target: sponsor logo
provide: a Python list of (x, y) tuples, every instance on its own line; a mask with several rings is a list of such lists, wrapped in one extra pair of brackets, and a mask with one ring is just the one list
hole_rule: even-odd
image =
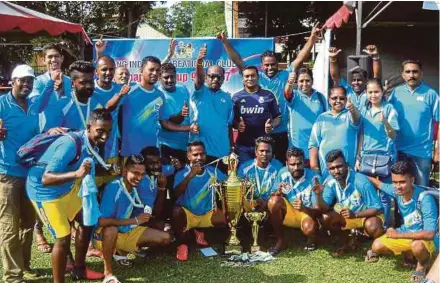
[(243, 114), (262, 114), (264, 111), (264, 107), (260, 107), (257, 105), (253, 106), (255, 107), (247, 107), (241, 106), (240, 109), (240, 113)]

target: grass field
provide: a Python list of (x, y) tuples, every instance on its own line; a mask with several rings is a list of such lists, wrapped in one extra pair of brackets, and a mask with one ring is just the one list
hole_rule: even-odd
[[(274, 261), (266, 263), (259, 263), (253, 266), (245, 267), (238, 267), (222, 266), (222, 262), (227, 258), (220, 256), (212, 258), (204, 258), (195, 245), (191, 247), (188, 262), (178, 262), (175, 258), (175, 251), (172, 247), (165, 249), (150, 251), (147, 259), (135, 259), (133, 268), (123, 268), (114, 264), (115, 268), (114, 273), (123, 282), (174, 282), (178, 283), (243, 282), (273, 283), (282, 282), (339, 282), (343, 283), (354, 282), (373, 282), (378, 283), (409, 282), (411, 271), (401, 266), (401, 258), (394, 257), (386, 258), (381, 258), (379, 262), (372, 264), (364, 263), (364, 255), (371, 242), (366, 242), (355, 252), (334, 259), (331, 254), (334, 248), (329, 245), (320, 246), (317, 250), (310, 252), (302, 251), (306, 239), (298, 232), (288, 228), (285, 235), (289, 240), (289, 248), (278, 255)], [(39, 253), (34, 245), (32, 260), (32, 267), (46, 275), (30, 282), (52, 282), (50, 254)], [(208, 233), (207, 238), (218, 252), (222, 246), (217, 236), (222, 233), (215, 232)], [(100, 259), (90, 258), (87, 265), (95, 270), (102, 271), (104, 266)], [(274, 244), (274, 238), (266, 241), (267, 246)], [(65, 282), (72, 282), (68, 274)]]

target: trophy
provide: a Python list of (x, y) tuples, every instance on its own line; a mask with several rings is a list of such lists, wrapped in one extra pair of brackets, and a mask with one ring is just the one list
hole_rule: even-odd
[(261, 221), (265, 218), (266, 214), (266, 212), (261, 212), (253, 211), (251, 212), (247, 212), (246, 211), (245, 216), (248, 220), (248, 221), (252, 223), (252, 228), (253, 244), (252, 244), (250, 252), (254, 253), (261, 250), (259, 244), (258, 246), (258, 242), (259, 222)]

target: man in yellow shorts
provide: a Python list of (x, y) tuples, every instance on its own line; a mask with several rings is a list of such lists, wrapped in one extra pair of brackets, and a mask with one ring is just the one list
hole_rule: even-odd
[(103, 251), (104, 259), (104, 282), (118, 282), (116, 278), (113, 274), (112, 265), (112, 260), (115, 250), (119, 250), (125, 252), (135, 253), (140, 247), (149, 246), (163, 246), (167, 245), (171, 242), (172, 238), (169, 233), (143, 226), (151, 220), (152, 207), (144, 204), (139, 196), (138, 187), (145, 175), (146, 171), (144, 159), (141, 155), (132, 155), (127, 158), (122, 174), (122, 177), (114, 180), (105, 186), (100, 204), (101, 216), (99, 220), (99, 227), (93, 237), (93, 245), (98, 249)]
[(416, 270), (412, 273), (412, 281), (419, 281), (424, 278), (428, 267), (428, 262), (434, 251), (435, 247), (433, 239), (437, 236), (435, 231), (438, 231), (437, 222), (439, 216), (438, 207), (432, 195), (424, 195), (424, 189), (414, 184), (415, 179), (412, 173), (410, 163), (406, 161), (398, 161), (391, 167), (392, 177), (392, 184), (383, 183), (376, 179), (370, 179), (374, 186), (384, 192), (395, 200), (400, 213), (403, 219), (403, 223), (398, 229), (389, 228), (383, 236), (375, 240), (372, 245), (372, 250), (368, 251), (366, 261), (371, 262), (377, 261), (380, 254), (389, 255), (398, 255), (402, 254), (406, 259), (413, 257), (417, 260)]
[(315, 172), (305, 167), (304, 161), (305, 155), (303, 150), (298, 148), (289, 148), (286, 153), (286, 166), (281, 169), (278, 174), (275, 181), (273, 190), (279, 190), (279, 194), (274, 194), (270, 199), (268, 203), (268, 208), (271, 222), (277, 237), (277, 244), (273, 247), (269, 248), (268, 252), (275, 256), (277, 254), (286, 247), (284, 236), (283, 226), (298, 228), (308, 237), (308, 242), (304, 250), (311, 251), (315, 249), (316, 237), (319, 225), (315, 219), (321, 215), (320, 211), (316, 206), (316, 196), (313, 191), (314, 179), (319, 177)]
[[(84, 176), (90, 173), (91, 163), (83, 160), (87, 158), (95, 158), (97, 147), (104, 144), (108, 138), (112, 122), (111, 115), (103, 109), (96, 109), (90, 113), (86, 131), (76, 132), (77, 138), (66, 135), (59, 138), (51, 144), (39, 159), (38, 165), (30, 169), (26, 185), (28, 195), (39, 215), (55, 239), (55, 243), (52, 252), (52, 259), (53, 279), (55, 283), (64, 283), (67, 256), (70, 250), (71, 224), (74, 220), (80, 224), (76, 232), (75, 243), (76, 248), (74, 269), (71, 273), (72, 279), (77, 280), (85, 279), (94, 280), (102, 279), (105, 275), (87, 269), (85, 265), (85, 259), (92, 232), (92, 227), (83, 226), (82, 199), (78, 195), (80, 185)], [(84, 88), (93, 88), (93, 73), (89, 74), (76, 71), (71, 73), (73, 81), (81, 81)], [(77, 156), (79, 146), (81, 154)]]
[[(219, 170), (211, 166), (204, 166), (206, 159), (205, 145), (199, 141), (192, 141), (187, 148), (187, 156), (189, 164), (177, 173), (175, 177), (174, 188), (174, 194), (177, 199), (176, 206), (173, 211), (172, 224), (172, 228), (178, 241), (177, 254), (177, 260), (184, 261), (188, 260), (188, 247), (186, 240), (187, 232), (194, 228), (203, 228), (226, 225), (225, 213), (221, 210), (215, 210), (215, 192), (212, 184), (218, 180), (223, 181), (227, 177)], [(207, 245), (206, 241), (196, 234), (196, 239), (198, 244)]]
[(382, 235), (384, 231), (383, 225), (384, 221), (382, 205), (376, 191), (366, 176), (356, 172), (349, 168), (342, 151), (337, 149), (329, 152), (326, 156), (326, 164), (330, 175), (325, 181), (323, 186), (314, 186), (314, 190), (316, 194), (318, 206), (323, 214), (323, 226), (331, 231), (332, 235), (340, 235), (340, 247), (336, 249), (334, 256), (343, 254), (354, 247), (354, 242), (350, 242), (348, 238), (350, 230), (355, 229), (363, 229), (367, 235), (375, 239)]

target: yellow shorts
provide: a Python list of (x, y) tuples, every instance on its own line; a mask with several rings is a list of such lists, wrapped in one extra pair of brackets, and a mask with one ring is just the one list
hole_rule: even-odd
[(297, 210), (293, 208), (293, 207), (290, 203), (286, 198), (283, 198), (284, 201), (286, 205), (286, 214), (283, 223), (284, 226), (295, 228), (301, 228), (303, 220), (310, 216), (305, 213)]
[(213, 226), (211, 219), (213, 214), (213, 210), (203, 215), (197, 216), (199, 215), (195, 215), (188, 210), (186, 208), (182, 207), (186, 215), (187, 221), (187, 226), (185, 231), (187, 231), (193, 228), (206, 228), (213, 227)]
[[(347, 230), (364, 228), (364, 222), (365, 222), (367, 218), (355, 218), (353, 219), (345, 219), (346, 224), (343, 228), (342, 226), (342, 230)], [(382, 222), (382, 224), (385, 223), (385, 219), (383, 214), (375, 216), (379, 218), (380, 218)]]
[(32, 201), (33, 204), (40, 218), (45, 224), (52, 235), (56, 239), (63, 238), (71, 233), (71, 229), (70, 224), (81, 210), (82, 206), (82, 198), (78, 197), (80, 187), (80, 183), (78, 180), (74, 185), (70, 192), (58, 199), (48, 201), (38, 202)]
[[(137, 244), (140, 238), (146, 230), (148, 228), (143, 226), (138, 226), (133, 229), (127, 233), (118, 233), (116, 244), (116, 249), (132, 253), (138, 250)], [(98, 229), (94, 234), (92, 243), (95, 248), (102, 251), (102, 233), (101, 235), (102, 228), (98, 228)]]
[[(380, 241), (384, 246), (391, 250), (394, 254), (395, 255), (400, 255), (402, 252), (411, 251), (411, 245), (413, 240), (411, 239), (395, 239), (389, 238), (385, 235), (380, 236), (376, 241)], [(432, 255), (435, 249), (435, 246), (434, 241), (430, 241), (422, 240), (422, 242), (428, 252)]]

